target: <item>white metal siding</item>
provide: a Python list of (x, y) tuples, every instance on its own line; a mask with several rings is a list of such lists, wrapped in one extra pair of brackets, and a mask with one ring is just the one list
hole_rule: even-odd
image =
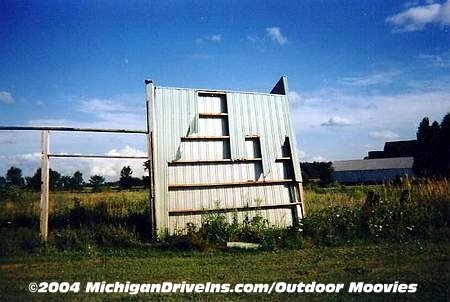
[[(155, 190), (157, 225), (159, 232), (166, 230), (173, 232), (185, 228), (187, 222), (200, 223), (202, 215), (198, 211), (218, 208), (226, 210), (229, 220), (234, 215), (230, 209), (252, 207), (252, 211), (244, 210), (237, 213), (238, 219), (258, 213), (269, 220), (272, 225), (285, 226), (293, 224), (294, 212), (298, 212), (298, 207), (289, 205), (300, 201), (299, 183), (300, 177), (294, 137), (290, 117), (287, 95), (230, 92), (222, 93), (173, 88), (156, 87), (154, 100), (156, 133)], [(285, 141), (289, 141), (291, 152), (288, 159), (282, 151)], [(256, 211), (253, 207), (262, 207)]]

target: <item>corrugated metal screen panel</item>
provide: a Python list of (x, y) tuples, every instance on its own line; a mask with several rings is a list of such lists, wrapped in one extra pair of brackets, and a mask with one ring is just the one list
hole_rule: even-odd
[(157, 162), (155, 166), (155, 172), (156, 197), (157, 203), (155, 207), (159, 218), (158, 225), (168, 225), (167, 217), (168, 207), (168, 169), (167, 162), (181, 158), (181, 151), (180, 146), (182, 137), (197, 131), (198, 110), (195, 91), (184, 89), (173, 89), (156, 87), (154, 104), (156, 124), (156, 142)]
[[(187, 222), (199, 222), (201, 215), (189, 211), (220, 208), (227, 209), (253, 207), (257, 205), (268, 206), (298, 202), (298, 193), (296, 189), (296, 183), (289, 180), (300, 180), (300, 176), (287, 96), (283, 95), (234, 92), (220, 93), (198, 92), (192, 89), (184, 89), (156, 87), (154, 104), (156, 127), (155, 134), (156, 138), (155, 189), (157, 220), (159, 231), (168, 230), (172, 232), (179, 228), (184, 228)], [(272, 224), (283, 226), (292, 225), (295, 207), (288, 208), (269, 208), (259, 211)], [(287, 140), (291, 151), (289, 161), (283, 159)], [(251, 183), (265, 180), (273, 183), (252, 184)], [(242, 218), (252, 213), (237, 213)], [(210, 186), (218, 183), (220, 187)], [(215, 162), (204, 162), (212, 159)]]
[[(242, 159), (247, 157), (247, 151), (245, 137), (251, 135), (258, 135), (260, 141), (264, 175), (267, 177), (271, 172), (271, 166), (276, 158), (282, 157), (282, 146), (288, 136), (290, 143), (291, 155), (296, 163), (298, 163), (295, 140), (295, 136), (292, 129), (289, 106), (287, 96), (281, 95), (275, 95), (229, 92), (227, 98), (231, 152), (231, 158), (234, 160)], [(298, 165), (294, 165), (295, 179), (301, 181), (301, 174)]]

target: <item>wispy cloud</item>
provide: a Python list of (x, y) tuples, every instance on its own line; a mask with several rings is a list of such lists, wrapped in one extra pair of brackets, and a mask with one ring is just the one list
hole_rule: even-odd
[(302, 150), (298, 150), (299, 155), (299, 159), (303, 162), (315, 162), (313, 161), (320, 162), (324, 162), (328, 160), (323, 156), (319, 155), (311, 155)]
[[(75, 160), (71, 159), (57, 158), (59, 159), (53, 159), (51, 164), (53, 169), (58, 171), (64, 175), (71, 175), (76, 171), (82, 171), (86, 182), (91, 175), (100, 175), (105, 176), (108, 181), (118, 180), (122, 166), (128, 165), (132, 168), (134, 177), (142, 177), (145, 173), (143, 167), (143, 160), (101, 159), (79, 159)], [(4, 172), (11, 166), (16, 166), (21, 168), (25, 176), (31, 176), (40, 165), (41, 153), (39, 152), (11, 155), (0, 155), (0, 171)], [(118, 156), (147, 156), (146, 152), (127, 145), (120, 149), (111, 149), (103, 155)]]
[(381, 130), (379, 131), (373, 131), (369, 133), (369, 136), (373, 138), (386, 140), (394, 139), (398, 139), (400, 136), (396, 133), (390, 130)]
[(436, 24), (444, 26), (450, 25), (450, 2), (448, 1), (444, 3), (435, 3), (411, 7), (395, 15), (388, 17), (384, 20), (394, 26), (393, 33), (418, 31), (423, 30), (428, 24)]
[(301, 103), (302, 99), (302, 96), (296, 91), (292, 91), (294, 90), (290, 91), (289, 92), (289, 101), (293, 104), (297, 104)]
[(362, 76), (346, 77), (342, 78), (339, 82), (345, 85), (356, 86), (368, 86), (391, 83), (390, 82), (399, 74), (399, 72), (393, 71), (390, 71), (386, 72), (380, 72)]
[[(437, 118), (450, 111), (450, 87), (443, 87), (440, 89), (423, 88), (419, 90), (401, 93), (385, 93), (381, 92), (374, 94), (357, 93), (343, 89), (333, 88), (325, 88), (310, 92), (302, 93), (302, 105), (293, 107), (294, 118), (296, 129), (303, 132), (313, 132), (321, 126), (350, 122), (358, 120), (358, 129), (350, 127), (358, 131), (363, 130), (375, 131), (381, 128), (396, 130), (406, 127), (412, 127), (415, 129), (417, 122), (426, 115)], [(345, 119), (331, 119), (329, 117), (345, 117)]]
[(280, 27), (268, 27), (270, 28), (266, 28), (266, 32), (269, 38), (274, 42), (280, 44), (278, 45), (283, 45), (287, 43), (288, 43), (288, 41), (287, 37), (282, 34)]
[(207, 60), (211, 59), (215, 57), (215, 55), (204, 53), (196, 53), (194, 54), (188, 55), (187, 58), (195, 60)]
[(260, 40), (261, 39), (257, 36), (249, 35), (247, 36), (247, 40), (254, 44)]
[[(362, 158), (367, 154), (368, 146), (372, 149), (382, 148), (383, 140), (402, 138), (406, 139), (414, 138), (418, 124), (424, 116), (429, 116), (433, 120), (441, 120), (445, 113), (450, 112), (450, 84), (441, 83), (438, 78), (438, 83), (428, 83), (401, 91), (383, 90), (363, 90), (343, 85), (330, 86), (312, 91), (301, 91), (301, 104), (292, 103), (292, 109), (293, 123), (299, 145), (306, 153), (323, 156), (331, 160), (342, 159)], [(295, 87), (295, 83), (291, 83), (291, 87)]]
[(220, 34), (216, 34), (211, 36), (211, 41), (214, 42), (221, 42), (222, 38), (222, 35)]
[(327, 120), (329, 121), (322, 123), (321, 122), (321, 126), (331, 127), (340, 126), (347, 126), (352, 124), (352, 122), (348, 119), (343, 117), (335, 116), (334, 116)]
[(145, 102), (140, 94), (132, 94), (126, 94), (116, 95), (108, 99), (77, 97), (70, 97), (68, 102), (77, 105), (73, 108), (74, 112), (78, 112), (83, 114), (83, 119), (81, 120), (62, 118), (57, 117), (49, 119), (44, 118), (42, 119), (30, 120), (28, 124), (37, 125), (62, 126), (104, 128), (144, 129), (146, 126), (146, 117)]
[(222, 34), (214, 34), (212, 35), (200, 37), (195, 40), (196, 44), (200, 45), (206, 42), (220, 43), (222, 40)]
[(15, 102), (15, 101), (11, 93), (6, 91), (0, 91), (0, 101), (6, 104), (11, 104)]
[(421, 54), (417, 57), (429, 63), (430, 65), (435, 67), (446, 68), (450, 67), (450, 51), (449, 51), (439, 54)]

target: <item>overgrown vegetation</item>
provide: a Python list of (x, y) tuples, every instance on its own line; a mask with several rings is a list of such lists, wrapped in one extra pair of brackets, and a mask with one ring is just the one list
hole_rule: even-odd
[[(149, 245), (164, 249), (193, 250), (224, 250), (228, 241), (241, 241), (257, 243), (265, 250), (274, 250), (288, 248), (298, 249), (306, 245), (331, 246), (354, 244), (359, 242), (400, 241), (415, 239), (449, 240), (449, 225), (450, 185), (444, 180), (406, 180), (398, 184), (388, 184), (376, 186), (360, 186), (312, 187), (306, 191), (307, 205), (307, 216), (294, 227), (286, 229), (274, 227), (265, 219), (260, 211), (247, 212), (242, 221), (238, 221), (236, 214), (230, 221), (223, 213), (213, 213), (203, 215), (201, 226), (190, 224), (175, 234), (162, 236), (156, 245), (149, 242), (150, 226), (148, 211), (148, 191), (132, 192), (128, 191), (92, 193), (78, 193), (58, 192), (51, 194), (49, 224), (50, 233), (47, 249), (87, 251), (106, 248)], [(0, 189), (0, 236), (3, 243), (0, 247), (0, 254), (7, 255), (41, 250), (38, 232), (39, 216), (38, 193), (24, 191), (17, 187), (11, 187), (7, 189)], [(373, 191), (377, 197), (374, 204), (367, 205), (366, 196), (369, 191)]]

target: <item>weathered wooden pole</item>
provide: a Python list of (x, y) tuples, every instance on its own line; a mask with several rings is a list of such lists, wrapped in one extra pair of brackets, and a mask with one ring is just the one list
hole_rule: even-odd
[(48, 235), (48, 223), (49, 185), (49, 131), (45, 130), (46, 131), (42, 131), (42, 145), (41, 168), (41, 188), (40, 211), (40, 235), (42, 243), (46, 243)]

